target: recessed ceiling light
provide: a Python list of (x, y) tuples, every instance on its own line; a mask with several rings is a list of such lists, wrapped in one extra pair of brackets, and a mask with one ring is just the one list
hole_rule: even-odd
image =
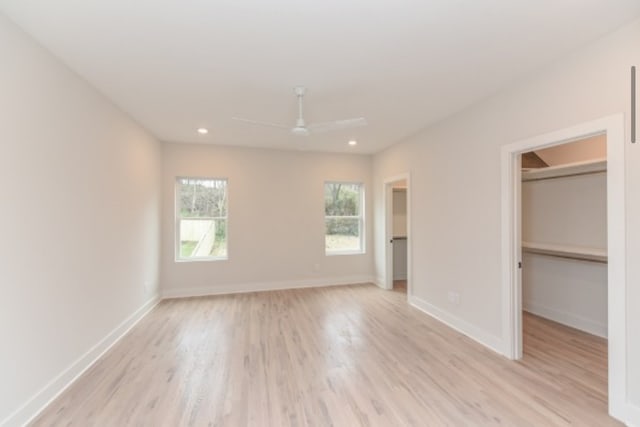
[(208, 129), (204, 128), (198, 128), (197, 131), (199, 134), (204, 135), (208, 134)]
[(357, 141), (355, 140), (350, 140), (348, 143), (348, 145), (353, 146), (357, 145)]

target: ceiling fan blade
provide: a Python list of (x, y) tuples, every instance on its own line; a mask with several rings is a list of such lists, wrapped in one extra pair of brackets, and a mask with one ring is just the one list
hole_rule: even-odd
[(367, 125), (366, 119), (362, 117), (358, 118), (349, 119), (313, 124), (308, 126), (309, 131), (314, 133), (321, 132), (325, 132), (337, 130), (348, 129), (365, 126)]
[(289, 130), (290, 126), (275, 123), (259, 121), (243, 118), (236, 117), (232, 117), (233, 121), (234, 120), (253, 125), (269, 127), (284, 129)]

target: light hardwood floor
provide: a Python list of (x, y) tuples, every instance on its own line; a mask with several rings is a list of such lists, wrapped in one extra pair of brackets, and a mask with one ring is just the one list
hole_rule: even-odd
[(54, 402), (32, 424), (39, 426), (470, 426), (496, 425), (509, 426), (610, 426), (620, 425), (606, 415), (606, 341), (529, 315), (525, 316), (525, 358), (520, 362), (509, 361), (411, 307), (402, 292), (388, 292), (371, 285), (350, 286), (268, 292), (164, 301), (92, 368)]
[(407, 280), (394, 280), (393, 283), (393, 291), (405, 293), (406, 295), (407, 291)]

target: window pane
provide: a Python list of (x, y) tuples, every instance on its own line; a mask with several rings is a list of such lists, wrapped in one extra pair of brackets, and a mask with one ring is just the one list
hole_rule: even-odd
[(227, 220), (199, 220), (195, 219), (191, 220), (180, 220), (180, 258), (227, 257)]
[(179, 213), (181, 217), (223, 217), (227, 215), (226, 198), (227, 200), (226, 184), (226, 180), (191, 179), (186, 178), (178, 180), (178, 193)]
[(358, 216), (360, 213), (360, 196), (361, 184), (335, 183), (325, 183), (325, 215), (330, 216)]
[(357, 251), (361, 250), (360, 243), (360, 218), (329, 218), (325, 219), (326, 227), (325, 239), (326, 251)]

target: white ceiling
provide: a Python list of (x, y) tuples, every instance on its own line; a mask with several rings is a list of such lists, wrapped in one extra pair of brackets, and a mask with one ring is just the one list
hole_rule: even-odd
[[(162, 140), (294, 149), (372, 153), (382, 149), (474, 103), (577, 48), (617, 28), (640, 15), (640, 0), (221, 0), (0, 0), (0, 10)], [(365, 116), (370, 124), (365, 128), (300, 138), (276, 129), (253, 127), (230, 120), (234, 116), (293, 124), (295, 113), (294, 85), (307, 85), (306, 116), (310, 122)], [(209, 127), (210, 133), (203, 137), (195, 132), (199, 126)], [(350, 137), (360, 141), (354, 149), (345, 144)]]

